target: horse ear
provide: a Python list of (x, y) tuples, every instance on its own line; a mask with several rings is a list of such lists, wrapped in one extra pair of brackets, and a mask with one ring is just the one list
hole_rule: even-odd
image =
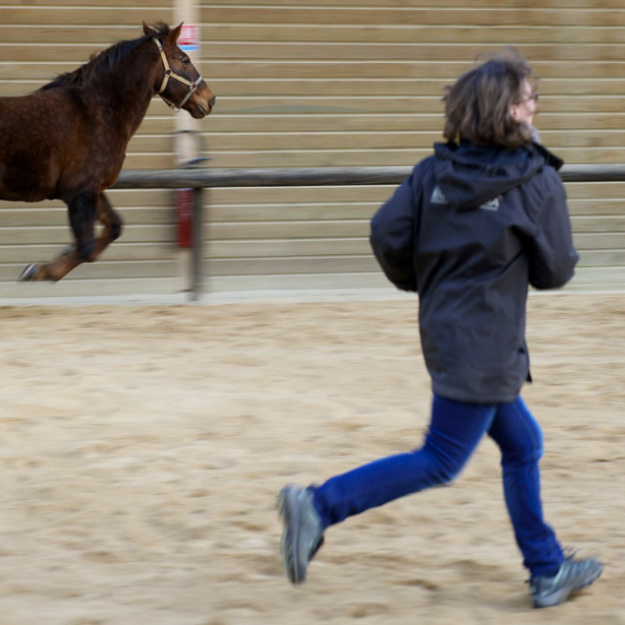
[(143, 30), (144, 34), (148, 36), (153, 36), (156, 32), (156, 30), (150, 26), (144, 21), (142, 22)]
[(181, 22), (177, 27), (171, 30), (167, 38), (168, 39), (174, 44), (176, 43), (180, 35), (182, 28), (184, 22)]

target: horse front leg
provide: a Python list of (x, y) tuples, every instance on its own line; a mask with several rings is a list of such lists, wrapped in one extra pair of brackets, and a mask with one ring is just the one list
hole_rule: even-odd
[(59, 281), (73, 269), (84, 262), (91, 262), (95, 260), (97, 247), (94, 238), (94, 227), (100, 194), (84, 192), (71, 199), (68, 203), (69, 222), (75, 239), (75, 246), (71, 246), (67, 251), (54, 261), (47, 263), (34, 263), (29, 265), (23, 270), (18, 279), (20, 281)]

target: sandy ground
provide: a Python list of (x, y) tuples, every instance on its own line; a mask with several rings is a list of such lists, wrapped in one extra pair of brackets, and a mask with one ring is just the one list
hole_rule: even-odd
[(0, 307), (0, 625), (253, 625), (373, 623), (396, 624), (625, 624), (625, 295), (553, 295), (532, 296), (528, 334), (535, 382), (523, 395), (544, 427), (547, 451), (542, 464), (546, 514), (564, 544), (577, 547), (583, 555), (599, 555), (607, 565), (602, 580), (567, 604), (551, 610), (530, 610), (523, 571), (503, 504), (496, 447), (486, 439), (457, 484), (405, 498), (331, 528), (302, 588), (287, 583), (278, 554), (280, 531), (274, 496), (285, 482), (315, 482), (378, 457), (419, 446), (428, 418), (430, 391), (418, 344), (414, 301), (330, 303), (252, 303), (212, 306)]

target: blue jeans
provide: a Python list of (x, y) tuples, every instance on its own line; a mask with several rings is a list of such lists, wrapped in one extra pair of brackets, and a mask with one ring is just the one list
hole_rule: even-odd
[(434, 395), (431, 422), (423, 447), (410, 453), (402, 453), (378, 460), (346, 473), (332, 478), (320, 486), (312, 487), (316, 508), (325, 527), (341, 522), (348, 517), (412, 493), (450, 482), (460, 473), (486, 432), (501, 449), (505, 500), (517, 543), (532, 577), (555, 575), (565, 557), (553, 531), (544, 521), (540, 493), (540, 477), (538, 464), (543, 450), (543, 439), (540, 427), (520, 397), (510, 404), (473, 404), (447, 399)]

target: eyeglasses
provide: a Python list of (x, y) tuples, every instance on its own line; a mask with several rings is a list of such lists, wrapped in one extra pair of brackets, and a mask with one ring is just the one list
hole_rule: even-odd
[(520, 104), (531, 101), (532, 100), (535, 102), (537, 102), (539, 98), (539, 93), (537, 92), (535, 93), (533, 93), (523, 100), (521, 100)]

